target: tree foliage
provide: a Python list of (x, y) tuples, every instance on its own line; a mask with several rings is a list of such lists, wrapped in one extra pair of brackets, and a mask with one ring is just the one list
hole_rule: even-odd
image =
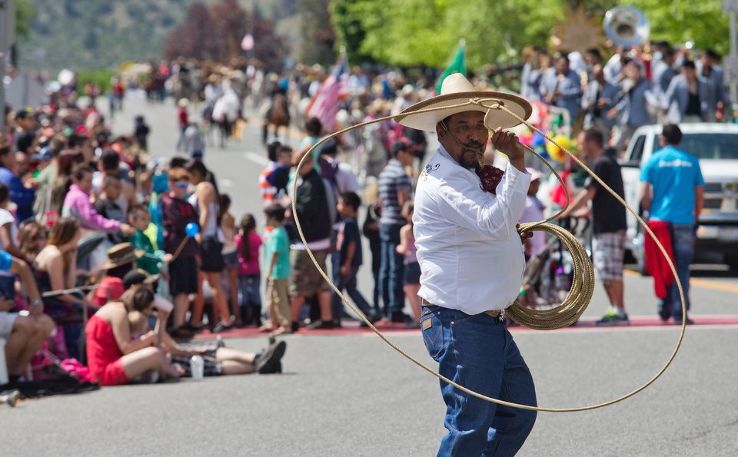
[(254, 41), (253, 55), (264, 63), (267, 70), (281, 70), (286, 55), (288, 51), (285, 41), (275, 33), (273, 23), (256, 15), (252, 15), (240, 6), (237, 0), (223, 0), (210, 6), (198, 3), (192, 4), (189, 9), (186, 20), (169, 34), (164, 46), (164, 56), (170, 59), (181, 57), (201, 59), (224, 63), (230, 62), (234, 59), (245, 56), (240, 42), (247, 33), (252, 33)]
[(16, 0), (15, 6), (16, 10), (16, 33), (18, 38), (24, 39), (28, 37), (31, 29), (31, 24), (34, 14), (34, 10), (33, 6), (29, 0)]
[(297, 57), (298, 61), (309, 64), (318, 63), (325, 65), (333, 64), (336, 60), (335, 46), (336, 42), (336, 36), (331, 21), (330, 0), (298, 0), (297, 9), (300, 19), (300, 29), (301, 41)]
[(443, 68), (460, 39), (466, 39), (467, 60), (470, 70), (478, 69), (486, 64), (503, 64), (519, 61), (519, 53), (523, 46), (534, 44), (547, 47), (555, 25), (567, 21), (566, 13), (582, 5), (597, 18), (608, 9), (618, 5), (629, 4), (641, 8), (650, 21), (653, 39), (664, 39), (678, 45), (692, 39), (698, 48), (712, 47), (725, 54), (728, 47), (728, 17), (723, 13), (721, 0), (674, 0), (667, 2), (660, 0), (632, 0), (623, 2), (606, 0), (577, 1), (553, 0), (334, 0), (332, 21), (340, 42), (346, 45), (350, 57), (367, 56), (382, 63), (407, 67), (419, 65)]

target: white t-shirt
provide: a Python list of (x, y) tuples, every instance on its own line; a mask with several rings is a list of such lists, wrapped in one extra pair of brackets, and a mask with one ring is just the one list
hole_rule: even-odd
[[(527, 196), (525, 207), (519, 221), (522, 223), (538, 222), (545, 218), (541, 207), (542, 205), (540, 201), (535, 197)], [(528, 254), (532, 257), (537, 255), (543, 251), (545, 247), (545, 233), (541, 231), (534, 231), (533, 235), (530, 239), (530, 250)]]
[[(10, 235), (13, 242), (17, 247), (18, 241), (18, 229), (14, 215), (9, 211), (5, 209), (0, 208), (0, 226), (3, 226), (11, 222)], [(0, 249), (4, 250), (8, 247), (2, 245), (2, 243), (0, 240)]]

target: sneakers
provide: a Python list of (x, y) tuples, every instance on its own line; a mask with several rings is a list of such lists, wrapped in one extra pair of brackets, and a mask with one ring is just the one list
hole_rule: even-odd
[(281, 372), (281, 358), (283, 357), (286, 350), (286, 341), (280, 341), (267, 347), (263, 353), (258, 355), (254, 363), (255, 365), (255, 370), (260, 374), (269, 374)]
[(337, 327), (334, 321), (331, 321), (319, 320), (314, 322), (313, 322), (306, 326), (305, 328), (309, 330), (329, 329), (333, 329)]
[(395, 323), (403, 323), (412, 322), (413, 320), (409, 315), (405, 314), (402, 312), (393, 312), (390, 317), (390, 322)]
[(625, 312), (617, 308), (610, 308), (601, 319), (595, 323), (599, 326), (608, 326), (629, 325), (629, 321), (628, 316)]

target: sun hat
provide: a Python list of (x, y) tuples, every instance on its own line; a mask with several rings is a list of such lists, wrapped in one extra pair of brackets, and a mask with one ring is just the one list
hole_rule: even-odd
[(143, 251), (136, 251), (131, 243), (127, 242), (117, 244), (107, 250), (108, 261), (103, 264), (100, 268), (102, 270), (109, 270), (124, 265), (136, 262), (143, 253)]
[[(425, 131), (435, 132), (437, 124), (442, 120), (452, 115), (469, 111), (485, 112), (485, 124), (490, 130), (499, 127), (504, 129), (513, 127), (519, 124), (518, 120), (503, 110), (489, 108), (496, 103), (501, 104), (525, 120), (533, 113), (530, 103), (519, 95), (497, 91), (487, 91), (477, 90), (461, 73), (453, 73), (444, 79), (440, 94), (412, 105), (401, 112), (402, 117), (396, 118), (397, 122), (407, 127)], [(415, 113), (417, 111), (430, 108), (445, 108), (440, 110)], [(453, 106), (470, 101), (474, 102), (463, 106)]]

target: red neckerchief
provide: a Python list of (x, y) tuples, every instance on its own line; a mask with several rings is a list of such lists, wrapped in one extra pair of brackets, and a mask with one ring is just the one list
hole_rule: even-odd
[(491, 165), (485, 165), (475, 170), (481, 181), (482, 189), (495, 195), (496, 195), (496, 187), (500, 182), (504, 174), (504, 171)]

